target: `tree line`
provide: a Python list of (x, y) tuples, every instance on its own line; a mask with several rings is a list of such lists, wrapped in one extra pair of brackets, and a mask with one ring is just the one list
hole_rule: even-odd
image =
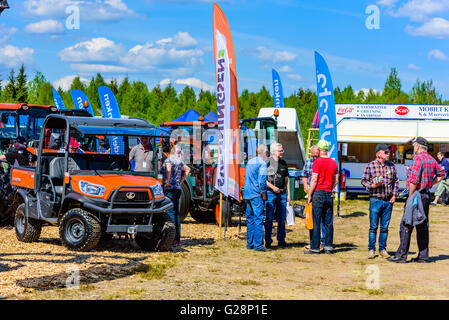
[[(88, 85), (84, 84), (78, 76), (74, 78), (68, 91), (56, 88), (63, 100), (66, 108), (75, 108), (70, 93), (71, 89), (79, 89), (86, 93), (96, 115), (100, 115), (101, 105), (97, 88), (106, 84), (115, 94), (122, 115), (127, 115), (146, 119), (157, 126), (161, 123), (170, 121), (178, 117), (190, 109), (194, 109), (204, 116), (211, 111), (217, 111), (215, 94), (208, 91), (202, 91), (197, 95), (192, 87), (186, 86), (180, 93), (170, 84), (163, 89), (158, 85), (149, 90), (147, 84), (141, 81), (132, 81), (127, 77), (119, 84), (117, 80), (113, 79), (107, 83), (99, 72), (95, 77), (92, 77)], [(387, 78), (382, 93), (371, 89), (366, 93), (362, 91), (355, 92), (350, 84), (342, 89), (338, 87), (334, 88), (335, 103), (406, 104), (449, 104), (437, 91), (432, 81), (423, 81), (417, 80), (410, 92), (403, 91), (401, 82), (396, 69), (392, 68)], [(0, 84), (0, 102), (17, 102), (42, 105), (53, 105), (52, 85), (41, 72), (36, 72), (33, 79), (29, 81), (23, 65), (18, 69), (17, 77), (14, 68), (3, 82), (4, 87)], [(300, 88), (284, 98), (285, 107), (296, 109), (303, 137), (306, 138), (317, 109), (317, 97), (316, 92), (309, 89)], [(246, 89), (242, 90), (239, 99), (239, 115), (240, 119), (257, 117), (260, 108), (273, 107), (275, 100), (264, 85), (258, 92), (251, 92)]]

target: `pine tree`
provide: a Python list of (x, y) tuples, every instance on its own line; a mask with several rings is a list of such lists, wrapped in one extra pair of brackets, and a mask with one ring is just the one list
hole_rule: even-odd
[(28, 99), (27, 77), (25, 73), (25, 69), (24, 64), (22, 64), (18, 75), (16, 79), (16, 95), (15, 100), (18, 102), (22, 103), (26, 103)]
[(28, 92), (28, 103), (32, 104), (36, 104), (39, 99), (38, 93), (42, 87), (46, 82), (45, 76), (41, 73), (41, 72), (37, 71), (33, 80), (33, 81), (29, 82), (27, 86)]
[(401, 87), (402, 89), (401, 81), (398, 75), (396, 68), (392, 68), (390, 73), (385, 84), (384, 90), (382, 96), (384, 101), (382, 102), (387, 103), (396, 103), (397, 101), (401, 96)]
[(13, 68), (11, 71), (8, 79), (9, 81), (3, 90), (2, 95), (2, 102), (11, 103), (16, 102), (16, 81), (14, 73), (15, 73)]

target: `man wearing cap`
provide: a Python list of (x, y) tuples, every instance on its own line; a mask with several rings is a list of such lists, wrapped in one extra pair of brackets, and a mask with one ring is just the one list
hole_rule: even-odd
[[(433, 185), (439, 182), (444, 178), (445, 174), (444, 170), (428, 152), (428, 141), (421, 137), (417, 137), (412, 142), (415, 154), (412, 165), (409, 168), (407, 176), (407, 183), (410, 197), (417, 190), (421, 198), (422, 206), (426, 217), (425, 221), (420, 224), (416, 225), (418, 250), (419, 252), (417, 257), (412, 259), (411, 262), (426, 263), (430, 262), (428, 249), (429, 243), (429, 218), (430, 190)], [(390, 262), (403, 263), (407, 262), (407, 257), (409, 250), (413, 226), (406, 225), (401, 220), (400, 229), (400, 244), (395, 256), (388, 259)]]
[(18, 136), (15, 141), (13, 145), (14, 149), (6, 154), (0, 156), (0, 160), (4, 160), (8, 161), (10, 165), (28, 166), (33, 165), (37, 159), (37, 157), (28, 151), (26, 149), (26, 141), (24, 137)]
[(324, 244), (324, 252), (328, 254), (333, 253), (333, 196), (332, 191), (337, 184), (338, 178), (338, 172), (337, 163), (328, 156), (329, 144), (326, 140), (321, 140), (317, 143), (320, 150), (320, 157), (314, 161), (312, 173), (312, 178), (308, 194), (307, 202), (312, 203), (313, 213), (313, 229), (310, 233), (311, 239), (310, 250), (305, 250), (304, 254), (320, 254), (320, 244), (321, 222), (323, 222), (326, 233)]
[(370, 194), (369, 218), (370, 224), (368, 249), (369, 251), (368, 258), (372, 259), (376, 257), (375, 252), (377, 234), (377, 230), (380, 222), (379, 243), (379, 255), (383, 258), (390, 257), (386, 250), (387, 245), (388, 229), (391, 217), (392, 209), (398, 193), (398, 185), (399, 181), (397, 171), (394, 164), (389, 160), (390, 152), (390, 147), (382, 143), (377, 145), (375, 151), (376, 159), (369, 163), (365, 168), (361, 183)]

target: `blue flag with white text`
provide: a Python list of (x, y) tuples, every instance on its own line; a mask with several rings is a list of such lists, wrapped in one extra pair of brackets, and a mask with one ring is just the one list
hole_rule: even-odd
[(63, 101), (58, 91), (53, 88), (52, 87), (53, 95), (54, 104), (58, 109), (59, 110), (64, 110), (65, 108)]
[[(98, 91), (102, 108), (104, 118), (121, 118), (120, 110), (115, 96), (109, 87), (105, 86), (98, 87)], [(124, 145), (122, 137), (109, 136), (109, 141), (111, 149), (111, 154), (123, 154), (124, 150)]]
[(284, 99), (282, 86), (279, 74), (275, 69), (272, 69), (273, 88), (274, 102), (274, 107), (277, 108), (283, 108), (284, 106)]
[(319, 114), (319, 138), (328, 141), (330, 144), (328, 155), (338, 163), (337, 127), (336, 122), (335, 100), (332, 82), (328, 67), (323, 57), (319, 53), (315, 52), (315, 57), (317, 81), (318, 110)]
[[(75, 107), (75, 109), (83, 110), (87, 110), (92, 116), (94, 116), (94, 114), (92, 106), (86, 94), (82, 91), (78, 89), (74, 89), (70, 91)], [(85, 101), (87, 101), (88, 105), (87, 109), (84, 106)]]

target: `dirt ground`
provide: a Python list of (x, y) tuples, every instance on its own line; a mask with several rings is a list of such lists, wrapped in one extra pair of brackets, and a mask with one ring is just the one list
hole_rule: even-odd
[[(287, 249), (277, 248), (274, 235), (274, 250), (269, 252), (254, 252), (246, 249), (246, 227), (232, 226), (226, 233), (226, 239), (220, 239), (217, 225), (196, 223), (189, 217), (182, 225), (182, 248), (173, 252), (155, 253), (141, 252), (132, 240), (116, 239), (103, 244), (92, 252), (82, 253), (71, 252), (63, 247), (58, 239), (57, 227), (45, 227), (38, 243), (26, 244), (17, 241), (13, 229), (0, 228), (0, 297), (4, 299), (155, 299), (198, 299), (202, 300), (225, 299), (239, 300), (266, 299), (449, 299), (449, 220), (449, 207), (430, 207), (430, 251), (432, 264), (394, 264), (378, 257), (372, 260), (367, 259), (368, 223), (368, 200), (342, 201), (340, 217), (334, 217), (334, 241), (336, 252), (332, 255), (303, 255), (303, 247), (309, 240), (308, 232), (304, 227), (304, 220), (296, 217), (294, 226), (287, 226)], [(388, 250), (392, 255), (399, 245), (399, 224), (402, 214), (403, 203), (397, 203), (394, 208), (388, 240)], [(417, 255), (416, 237), (413, 235), (409, 258)], [(80, 286), (71, 279), (76, 279), (79, 274)], [(234, 224), (238, 224), (238, 218), (234, 218)]]

